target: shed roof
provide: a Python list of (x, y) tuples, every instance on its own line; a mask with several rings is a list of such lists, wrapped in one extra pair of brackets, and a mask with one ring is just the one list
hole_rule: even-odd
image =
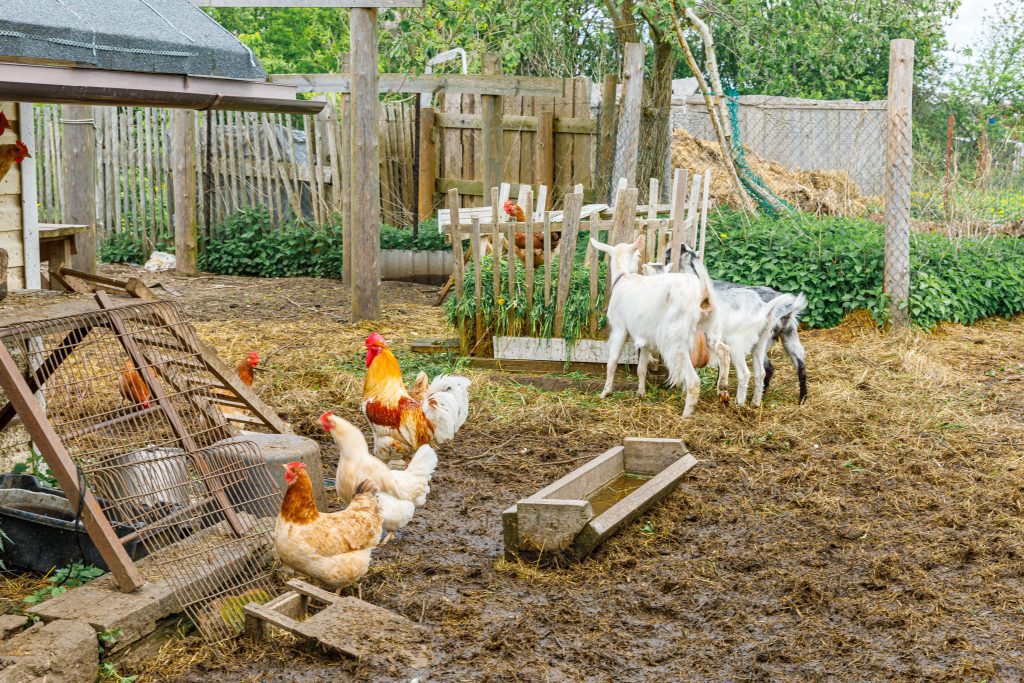
[(4, 10), (0, 20), (0, 58), (81, 65), (105, 70), (265, 80), (266, 74), (250, 51), (225, 29), (187, 0), (21, 0), (4, 4)]

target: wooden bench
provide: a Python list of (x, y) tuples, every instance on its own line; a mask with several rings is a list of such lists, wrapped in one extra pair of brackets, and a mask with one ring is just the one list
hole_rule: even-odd
[(87, 233), (92, 230), (92, 226), (88, 225), (39, 223), (40, 261), (46, 261), (48, 265), (47, 269), (46, 288), (59, 291), (70, 291), (70, 287), (64, 286), (58, 271), (62, 265), (69, 265), (71, 255), (78, 254), (75, 245), (75, 235)]

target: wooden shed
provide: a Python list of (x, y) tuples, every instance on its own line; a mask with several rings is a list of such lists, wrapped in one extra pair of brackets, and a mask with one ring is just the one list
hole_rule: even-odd
[(0, 138), (0, 145), (22, 140), (34, 152), (32, 116), (34, 103), (59, 103), (75, 106), (64, 108), (63, 122), (81, 133), (65, 137), (64, 157), (82, 174), (66, 173), (64, 190), (78, 198), (72, 221), (85, 227), (76, 228), (42, 227), (38, 223), (34, 160), (27, 159), (0, 182), (0, 246), (8, 255), (6, 282), (9, 289), (38, 289), (41, 285), (40, 263), (52, 243), (80, 252), (90, 265), (95, 259), (95, 187), (88, 125), (93, 123), (92, 106), (140, 106), (198, 110), (215, 109), (313, 114), (323, 108), (323, 102), (296, 99), (296, 88), (267, 82), (266, 73), (250, 51), (205, 13), (187, 0), (27, 0), (7, 6), (0, 20), (0, 107), (13, 127)]

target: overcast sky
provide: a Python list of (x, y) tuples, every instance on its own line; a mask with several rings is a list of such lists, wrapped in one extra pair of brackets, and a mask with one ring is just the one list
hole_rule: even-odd
[[(947, 38), (954, 50), (959, 51), (963, 48), (974, 45), (981, 36), (983, 29), (983, 21), (986, 9), (991, 5), (990, 0), (962, 0), (961, 6), (957, 14), (947, 27), (946, 33)], [(950, 57), (955, 62), (960, 62), (964, 60), (950, 53)]]

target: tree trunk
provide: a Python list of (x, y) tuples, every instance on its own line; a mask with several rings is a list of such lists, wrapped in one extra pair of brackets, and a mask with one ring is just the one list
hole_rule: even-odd
[(636, 178), (641, 202), (647, 202), (648, 180), (657, 177), (661, 188), (669, 188), (669, 179), (665, 177), (666, 161), (670, 152), (670, 137), (669, 122), (671, 109), (672, 79), (676, 63), (672, 44), (662, 39), (654, 44), (654, 60), (651, 78), (645, 79), (643, 116), (641, 120), (640, 151)]

